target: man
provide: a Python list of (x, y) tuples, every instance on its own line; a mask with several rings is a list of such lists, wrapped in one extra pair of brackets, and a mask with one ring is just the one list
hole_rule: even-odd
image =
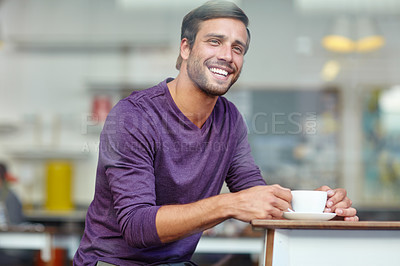
[[(109, 114), (100, 138), (100, 151), (94, 199), (88, 210), (84, 235), (74, 259), (74, 265), (99, 265), (103, 262), (120, 265), (194, 265), (190, 260), (203, 230), (210, 228), (231, 217), (246, 222), (258, 218), (269, 219), (282, 218), (282, 214), (291, 206), (291, 191), (278, 185), (267, 186), (251, 155), (245, 123), (234, 105), (222, 97), (239, 77), (250, 39), (247, 16), (234, 3), (210, 1), (185, 16), (182, 25), (180, 52), (177, 63), (179, 74), (175, 79), (170, 78), (147, 90), (135, 92), (117, 104)], [(344, 189), (332, 190), (326, 186), (321, 188), (330, 192), (326, 211), (334, 211), (347, 220), (359, 220)], [(225, 180), (232, 194), (218, 194)]]

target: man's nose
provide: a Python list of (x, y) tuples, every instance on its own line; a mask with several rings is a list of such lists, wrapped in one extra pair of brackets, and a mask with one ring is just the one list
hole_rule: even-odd
[(223, 45), (220, 50), (219, 55), (219, 59), (221, 59), (228, 62), (231, 62), (233, 57), (232, 54), (233, 53), (232, 48), (230, 45)]

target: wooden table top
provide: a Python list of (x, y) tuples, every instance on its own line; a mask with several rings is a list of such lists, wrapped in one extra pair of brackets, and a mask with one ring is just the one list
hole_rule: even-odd
[(335, 230), (400, 230), (400, 221), (360, 221), (356, 222), (350, 221), (339, 221), (335, 220), (331, 221), (322, 221), (300, 220), (266, 220), (259, 219), (255, 220), (251, 220), (251, 224), (255, 230), (260, 229), (318, 229), (322, 230), (326, 229)]

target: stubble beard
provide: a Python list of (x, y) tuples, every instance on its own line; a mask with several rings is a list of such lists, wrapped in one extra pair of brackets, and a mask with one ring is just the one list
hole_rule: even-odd
[(221, 96), (227, 93), (231, 86), (236, 82), (240, 75), (240, 70), (237, 74), (230, 82), (227, 86), (225, 81), (213, 80), (213, 83), (208, 80), (206, 73), (204, 73), (204, 69), (202, 64), (201, 64), (200, 60), (191, 55), (187, 62), (187, 72), (189, 77), (196, 85), (200, 89), (206, 94), (212, 96)]

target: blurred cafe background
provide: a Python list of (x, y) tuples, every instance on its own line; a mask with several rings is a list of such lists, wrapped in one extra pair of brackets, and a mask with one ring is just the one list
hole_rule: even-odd
[[(254, 157), (269, 185), (276, 183), (293, 189), (314, 188), (326, 184), (332, 187), (345, 187), (362, 220), (399, 220), (400, 212), (400, 0), (234, 0), (250, 17), (251, 42), (241, 77), (226, 96), (238, 106), (246, 121)], [(186, 12), (206, 1), (200, 0), (0, 0), (0, 161), (7, 166), (7, 182), (20, 201), (28, 230), (47, 232), (47, 227), (55, 229), (51, 265), (64, 265), (73, 255), (84, 225), (85, 211), (93, 198), (99, 139), (104, 120), (112, 106), (135, 90), (145, 89), (177, 74), (175, 61), (178, 54), (181, 21)], [(247, 226), (233, 221), (228, 221), (204, 233), (204, 241), (216, 238), (235, 243), (254, 234)], [(218, 254), (231, 254), (229, 250), (214, 252), (201, 251), (199, 246), (198, 259), (203, 265), (224, 257)], [(0, 227), (0, 247), (14, 249), (19, 245), (8, 247), (1, 239), (9, 227)], [(36, 265), (47, 262), (42, 250), (34, 259)], [(29, 231), (17, 241), (23, 242)], [(253, 251), (252, 262), (258, 256)]]

